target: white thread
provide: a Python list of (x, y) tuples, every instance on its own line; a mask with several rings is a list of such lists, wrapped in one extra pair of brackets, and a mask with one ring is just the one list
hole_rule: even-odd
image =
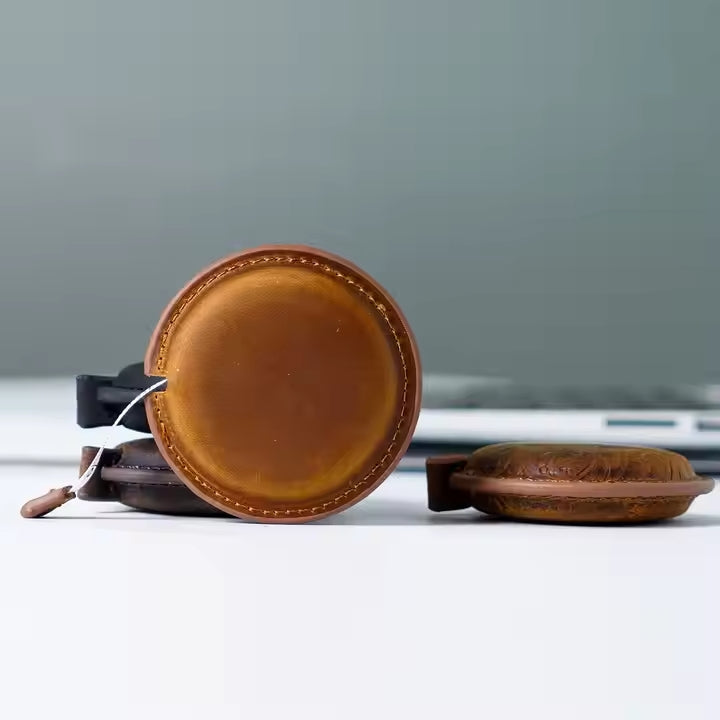
[[(146, 389), (132, 399), (128, 405), (124, 408), (110, 427), (114, 428), (118, 426), (122, 420), (133, 407), (147, 396), (154, 392), (167, 383), (167, 379), (164, 378)], [(99, 465), (103, 453), (111, 441), (111, 436), (109, 433), (108, 436), (99, 449), (91, 463), (77, 481), (74, 489), (78, 489), (89, 480)]]

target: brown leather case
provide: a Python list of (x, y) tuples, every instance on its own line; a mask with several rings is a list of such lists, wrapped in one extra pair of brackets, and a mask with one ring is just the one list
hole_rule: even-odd
[(451, 456), (431, 458), (427, 461), (428, 508), (438, 512), (473, 507), (488, 514), (522, 520), (576, 523), (607, 523), (640, 522), (668, 519), (683, 514), (697, 496), (711, 491), (715, 485), (712, 479), (696, 476), (688, 460), (679, 454), (660, 449), (583, 445), (503, 443), (482, 448), (469, 456)]
[[(150, 449), (149, 445), (126, 445), (114, 454), (121, 464), (107, 463), (102, 477), (125, 471), (124, 477), (168, 479), (138, 496), (139, 483), (112, 480), (120, 499), (127, 504), (167, 512), (208, 512), (208, 508), (242, 518), (266, 522), (304, 522), (340, 511), (365, 497), (391, 473), (409, 444), (420, 410), (421, 372), (416, 343), (406, 320), (389, 294), (368, 275), (344, 259), (319, 250), (297, 246), (270, 246), (247, 251), (219, 261), (195, 277), (167, 306), (150, 341), (145, 360), (146, 376), (167, 378), (167, 386), (146, 399), (148, 422), (163, 463), (151, 452), (128, 476), (128, 458)], [(85, 487), (79, 496), (97, 500), (99, 488)], [(197, 501), (174, 482), (175, 475)]]
[[(78, 492), (78, 498), (88, 501), (113, 501), (141, 511), (176, 515), (227, 516), (224, 512), (206, 502), (190, 490), (171, 469), (152, 438), (145, 438), (127, 442), (103, 451), (100, 462), (85, 485)], [(100, 448), (88, 446), (83, 448), (80, 469), (80, 473), (84, 473)]]

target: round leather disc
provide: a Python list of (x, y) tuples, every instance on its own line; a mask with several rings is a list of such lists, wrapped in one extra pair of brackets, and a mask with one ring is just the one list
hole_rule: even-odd
[(369, 277), (345, 260), (314, 249), (296, 246), (274, 246), (255, 249), (224, 259), (197, 276), (168, 306), (154, 333), (145, 360), (145, 374), (168, 378), (167, 387), (146, 400), (150, 427), (164, 458), (191, 490), (211, 504), (234, 515), (266, 522), (298, 522), (318, 518), (345, 508), (371, 492), (392, 471), (410, 442), (420, 407), (421, 377), (416, 345), (406, 321), (390, 296)]

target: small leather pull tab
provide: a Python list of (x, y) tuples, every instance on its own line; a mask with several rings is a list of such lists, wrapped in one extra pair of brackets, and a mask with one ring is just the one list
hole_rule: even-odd
[(72, 489), (72, 485), (50, 490), (44, 495), (26, 502), (22, 507), (20, 512), (23, 518), (37, 518), (42, 517), (64, 504), (76, 496)]
[(427, 459), (426, 465), (428, 500), (428, 508), (432, 511), (438, 512), (471, 508), (470, 494), (464, 490), (452, 487), (451, 478), (453, 473), (461, 470), (466, 465), (467, 457), (460, 455), (452, 455), (450, 456), (432, 457)]

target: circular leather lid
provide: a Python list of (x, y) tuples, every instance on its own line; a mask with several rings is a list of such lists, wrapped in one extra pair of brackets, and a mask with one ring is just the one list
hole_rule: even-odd
[(674, 452), (658, 448), (571, 444), (501, 443), (481, 448), (472, 454), (458, 476), (457, 485), (476, 492), (581, 497), (654, 497), (695, 495), (710, 491), (714, 485), (714, 480), (696, 476), (693, 467), (685, 457)]
[(301, 522), (329, 515), (345, 508), (367, 495), (388, 476), (409, 444), (420, 410), (421, 376), (417, 348), (409, 326), (391, 297), (373, 280), (349, 262), (325, 252), (298, 246), (270, 246), (247, 251), (218, 262), (193, 279), (167, 307), (152, 337), (145, 360), (145, 374), (168, 378), (167, 388), (146, 399), (149, 423), (161, 453), (184, 483), (207, 502), (235, 516), (267, 522)]

